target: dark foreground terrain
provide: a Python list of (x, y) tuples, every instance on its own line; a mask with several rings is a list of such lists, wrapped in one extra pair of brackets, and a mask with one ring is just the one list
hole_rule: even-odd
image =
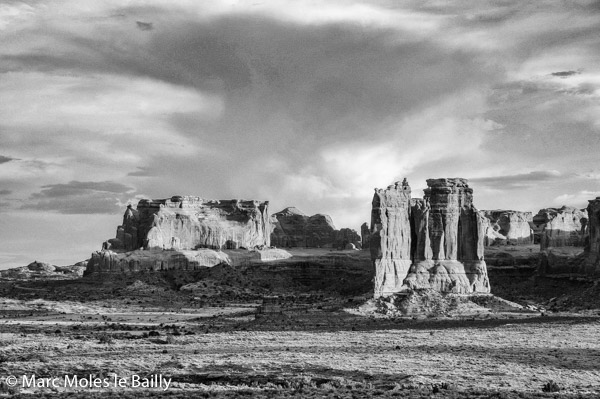
[[(158, 274), (111, 276), (66, 280), (10, 280), (0, 281), (0, 396), (12, 397), (91, 398), (130, 397), (281, 397), (536, 398), (600, 397), (600, 322), (597, 286), (591, 281), (533, 277), (522, 271), (495, 271), (489, 268), (494, 292), (525, 307), (490, 311), (477, 303), (441, 312), (393, 318), (379, 314), (375, 303), (369, 300), (369, 287), (357, 283), (353, 292), (320, 289), (308, 281), (278, 281), (277, 286), (267, 286), (264, 277), (242, 279), (231, 269), (216, 270), (190, 285), (179, 276)], [(151, 380), (159, 375), (170, 381), (168, 389), (164, 386), (136, 387), (132, 377)], [(107, 380), (106, 386), (91, 388), (81, 380)], [(66, 386), (64, 377), (79, 378), (79, 386)], [(263, 306), (264, 295), (279, 295)], [(123, 386), (115, 386), (114, 379), (123, 379)], [(17, 377), (13, 387), (9, 376)]]

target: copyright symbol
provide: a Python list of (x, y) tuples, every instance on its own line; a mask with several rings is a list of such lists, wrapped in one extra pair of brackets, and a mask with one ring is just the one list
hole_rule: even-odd
[(12, 387), (16, 386), (18, 382), (17, 377), (16, 377), (12, 375), (6, 378), (6, 380), (5, 380), (7, 385)]

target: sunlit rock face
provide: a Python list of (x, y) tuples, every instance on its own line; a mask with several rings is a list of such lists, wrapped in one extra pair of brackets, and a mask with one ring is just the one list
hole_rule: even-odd
[(485, 242), (486, 246), (507, 244), (516, 245), (529, 245), (534, 243), (534, 235), (530, 225), (533, 221), (533, 216), (531, 212), (525, 212), (510, 210), (483, 210), (483, 214), (489, 221), (489, 227), (486, 233), (487, 239)]
[(600, 275), (600, 197), (595, 198), (597, 199), (590, 200), (587, 208), (588, 220), (588, 237), (586, 237), (585, 256), (586, 256), (585, 271), (588, 274)]
[(385, 189), (376, 189), (372, 202), (370, 250), (375, 269), (375, 297), (385, 296), (398, 291), (402, 288), (404, 278), (407, 276), (412, 263), (411, 258), (411, 225), (410, 221), (411, 209), (411, 189), (406, 181), (401, 184), (399, 182)]
[(116, 238), (107, 241), (104, 245), (104, 249), (124, 250), (128, 251), (144, 248), (187, 250), (201, 248), (223, 249), (252, 248), (270, 245), (270, 219), (268, 213), (268, 201), (236, 200), (209, 200), (191, 196), (175, 196), (169, 199), (149, 200), (144, 199), (139, 201), (136, 209), (129, 205), (125, 213), (122, 225), (118, 227)]
[(485, 233), (489, 223), (485, 216), (473, 206), (473, 193), (466, 180), (459, 178), (444, 178), (440, 179), (428, 179), (423, 199), (411, 199), (411, 190), (406, 179), (401, 183), (397, 183), (384, 190), (376, 189), (373, 201), (371, 225), (371, 254), (376, 273), (375, 282), (375, 297), (385, 296), (405, 290), (416, 289), (434, 289), (442, 292), (469, 293), (490, 291), (487, 269), (483, 257)]
[(574, 246), (583, 246), (588, 232), (588, 211), (585, 209), (579, 209), (572, 207), (564, 206), (560, 208), (549, 208), (541, 209), (533, 218), (533, 223), (538, 231), (539, 237), (540, 249), (543, 250), (549, 247)]

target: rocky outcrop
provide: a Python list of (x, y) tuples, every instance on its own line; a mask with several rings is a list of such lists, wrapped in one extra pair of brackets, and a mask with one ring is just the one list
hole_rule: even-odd
[(278, 247), (322, 247), (331, 246), (335, 239), (336, 235), (336, 229), (330, 216), (321, 214), (310, 216), (306, 215), (296, 208), (292, 207), (288, 207), (281, 211), (273, 214), (271, 217), (271, 222), (273, 226), (273, 230), (271, 234), (271, 245)]
[(588, 213), (586, 209), (580, 209), (564, 206), (560, 208), (551, 208), (541, 209), (533, 218), (534, 230), (537, 230), (539, 237), (540, 249), (543, 250), (549, 247), (572, 246), (584, 246), (587, 231)]
[(386, 189), (376, 189), (372, 202), (370, 251), (375, 270), (375, 297), (385, 296), (398, 291), (402, 288), (404, 279), (408, 274), (411, 264), (411, 226), (410, 222), (411, 208), (411, 189), (406, 181), (401, 184), (397, 182)]
[(484, 243), (487, 220), (472, 204), (472, 190), (465, 179), (455, 178), (447, 179), (428, 179), (423, 199), (411, 199), (411, 190), (406, 179), (402, 183), (398, 182), (384, 190), (376, 189), (372, 205), (371, 236), (371, 255), (375, 269), (375, 297), (386, 296), (397, 292), (414, 289), (434, 289), (441, 292), (470, 293), (475, 292), (486, 292), (490, 290), (485, 261), (483, 259)]
[[(354, 295), (368, 292), (373, 277), (371, 261), (368, 254), (362, 251), (333, 251), (326, 249), (295, 249), (287, 250), (272, 248), (251, 250), (221, 250), (201, 249), (193, 251), (160, 250), (156, 249), (125, 252), (117, 252), (105, 250), (94, 253), (88, 264), (85, 274), (93, 279), (105, 275), (129, 275), (146, 276), (155, 281), (154, 274), (168, 275), (171, 281), (183, 284), (194, 284), (196, 288), (190, 286), (186, 287), (200, 295), (212, 295), (211, 292), (242, 291), (262, 292), (264, 294), (303, 292), (311, 290), (318, 291), (322, 297), (323, 291)], [(209, 280), (215, 283), (207, 288), (205, 283)]]
[(361, 240), (362, 250), (366, 250), (370, 248), (370, 240), (371, 238), (369, 226), (366, 222), (361, 225)]
[(487, 239), (485, 241), (485, 246), (498, 245), (529, 245), (534, 243), (534, 235), (530, 225), (533, 221), (533, 217), (531, 212), (525, 212), (510, 210), (483, 210), (483, 214), (489, 221), (489, 226), (486, 232)]
[(267, 201), (237, 200), (209, 200), (191, 196), (175, 196), (169, 199), (150, 200), (144, 199), (139, 201), (135, 210), (130, 204), (124, 214), (122, 225), (118, 227), (116, 238), (109, 240), (103, 245), (103, 249), (132, 251), (141, 248), (148, 249), (152, 248), (186, 250), (201, 248), (223, 249), (252, 248), (270, 245), (270, 233), (271, 229)]
[(273, 214), (271, 217), (271, 223), (273, 227), (271, 234), (271, 246), (289, 248), (295, 247), (314, 248), (338, 248), (343, 249), (349, 244), (359, 248), (361, 247), (361, 239), (357, 232), (351, 229), (345, 228), (337, 231), (330, 216), (322, 214), (316, 214), (312, 216), (308, 216), (296, 208), (292, 207), (288, 207), (281, 211)]
[(591, 274), (600, 275), (600, 197), (595, 198), (597, 199), (590, 200), (587, 208), (588, 220), (588, 236), (586, 237), (585, 254), (586, 261), (585, 262), (585, 270), (587, 274)]
[(287, 258), (292, 256), (287, 252), (279, 249), (268, 249), (249, 251), (244, 250), (223, 252), (209, 249), (187, 250), (172, 250), (151, 249), (125, 252), (117, 252), (109, 250), (95, 251), (88, 262), (85, 274), (104, 273), (151, 272), (174, 270), (190, 271), (213, 267), (219, 265), (239, 266), (257, 262), (265, 262)]
[(358, 233), (354, 230), (349, 228), (344, 228), (335, 231), (335, 239), (333, 245), (334, 248), (345, 249), (361, 249), (362, 245), (361, 242), (361, 238)]
[(35, 261), (26, 266), (18, 267), (5, 270), (0, 270), (0, 278), (24, 280), (39, 279), (75, 279), (82, 276), (86, 267), (86, 262), (80, 262), (74, 265), (66, 266), (57, 266), (42, 262)]

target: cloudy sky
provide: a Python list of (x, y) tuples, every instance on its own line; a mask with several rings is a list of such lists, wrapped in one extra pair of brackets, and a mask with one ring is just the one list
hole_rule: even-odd
[(581, 207), (600, 193), (600, 1), (445, 1), (437, 0), (293, 1), (95, 0), (0, 1), (0, 267), (16, 266), (39, 260), (65, 265), (84, 259), (114, 234), (126, 204), (143, 197), (161, 198), (187, 194), (220, 199), (238, 198), (271, 200), (271, 213), (293, 205), (308, 214), (329, 213), (338, 227), (357, 228), (369, 218), (373, 187), (383, 187), (406, 176), (413, 187), (413, 196), (420, 197), (427, 177), (466, 177), (472, 182), (477, 208), (531, 210), (566, 204)]

